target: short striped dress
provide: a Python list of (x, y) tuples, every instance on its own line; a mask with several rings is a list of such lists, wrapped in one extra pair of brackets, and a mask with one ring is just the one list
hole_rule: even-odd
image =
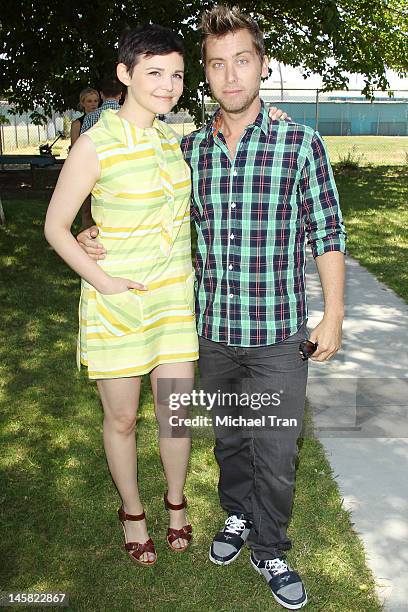
[(123, 277), (146, 284), (147, 291), (132, 290), (112, 295), (101, 294), (91, 285), (82, 279), (79, 312), (79, 332), (77, 354), (78, 367), (87, 366), (89, 379), (100, 379), (138, 376), (149, 372), (159, 364), (198, 360), (198, 342), (195, 324), (194, 305), (194, 274), (191, 261), (190, 210), (191, 181), (189, 168), (183, 158), (176, 135), (165, 123), (155, 120), (151, 128), (139, 128), (117, 115), (116, 111), (109, 109), (102, 113), (99, 122), (86, 133), (95, 146), (100, 165), (101, 174), (92, 191), (92, 215), (99, 230), (99, 240), (107, 250), (106, 258), (97, 263), (110, 275)]

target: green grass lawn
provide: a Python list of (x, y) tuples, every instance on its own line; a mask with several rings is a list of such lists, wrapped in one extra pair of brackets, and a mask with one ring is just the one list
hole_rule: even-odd
[(341, 204), (348, 234), (348, 250), (351, 255), (408, 302), (408, 167), (382, 167), (364, 168), (356, 172), (345, 173), (335, 176), (341, 198)]
[(327, 146), (331, 161), (335, 164), (342, 158), (346, 157), (349, 153), (358, 158), (361, 166), (366, 166), (370, 165), (379, 166), (391, 166), (389, 165), (401, 166), (408, 163), (408, 136), (323, 136), (324, 140)]
[[(152, 569), (133, 565), (122, 548), (122, 532), (116, 516), (119, 500), (106, 467), (101, 438), (102, 413), (95, 385), (75, 370), (75, 343), (79, 281), (46, 244), (42, 232), (46, 203), (42, 201), (6, 201), (4, 205), (8, 225), (0, 228), (1, 305), (0, 376), (1, 453), (0, 458), (1, 538), (0, 550), (0, 590), (68, 591), (72, 610), (158, 611), (187, 610), (227, 612), (282, 610), (273, 601), (263, 580), (250, 566), (247, 549), (233, 565), (223, 568), (212, 565), (207, 556), (211, 538), (225, 518), (219, 507), (216, 489), (217, 473), (210, 437), (195, 438), (187, 486), (194, 540), (187, 554), (173, 554), (165, 543), (166, 515), (161, 502), (164, 485), (158, 453), (151, 395), (145, 379), (138, 422), (141, 490), (151, 534), (158, 550), (158, 562)], [(308, 436), (301, 440), (296, 493), (290, 535), (296, 544), (288, 557), (304, 578), (309, 594), (308, 610), (328, 612), (378, 612), (381, 608), (375, 596), (373, 579), (365, 564), (363, 547), (351, 527), (348, 513), (343, 508), (336, 484), (319, 442)], [(344, 206), (348, 220), (361, 213), (364, 219), (363, 202), (374, 203), (363, 194), (373, 189), (373, 178), (361, 176), (357, 181), (339, 183), (343, 192), (349, 184), (354, 208)], [(387, 198), (376, 203), (384, 215), (396, 182), (390, 175)], [(358, 249), (359, 241), (352, 237), (351, 247)]]

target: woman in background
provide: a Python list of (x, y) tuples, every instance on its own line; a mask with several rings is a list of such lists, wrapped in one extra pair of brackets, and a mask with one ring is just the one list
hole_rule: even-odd
[(80, 92), (79, 99), (79, 103), (78, 107), (80, 111), (84, 111), (82, 115), (71, 123), (71, 148), (73, 145), (79, 137), (82, 124), (84, 119), (87, 114), (97, 109), (99, 104), (99, 94), (97, 90), (89, 87), (87, 87)]

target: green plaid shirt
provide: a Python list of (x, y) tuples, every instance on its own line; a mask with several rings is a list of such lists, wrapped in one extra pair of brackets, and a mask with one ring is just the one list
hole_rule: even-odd
[(305, 247), (307, 238), (315, 257), (330, 251), (345, 251), (345, 233), (338, 201), (338, 195), (325, 147), (318, 133), (309, 127), (290, 122), (271, 120), (263, 103), (256, 121), (245, 129), (232, 160), (215, 116), (209, 125), (185, 137), (182, 142), (182, 150), (192, 172), (192, 216), (196, 225), (198, 240), (196, 258), (196, 306), (198, 334), (211, 340), (244, 347), (274, 344), (295, 333), (307, 317), (307, 307), (305, 291)]

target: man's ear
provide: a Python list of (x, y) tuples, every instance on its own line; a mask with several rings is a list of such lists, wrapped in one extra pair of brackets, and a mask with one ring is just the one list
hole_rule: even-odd
[(121, 63), (120, 62), (117, 66), (116, 71), (117, 76), (120, 82), (127, 86), (129, 86), (131, 81), (131, 78), (128, 72), (128, 70), (125, 64)]
[(269, 74), (269, 58), (265, 55), (263, 58), (262, 62), (261, 73), (261, 77), (263, 78), (267, 78)]

